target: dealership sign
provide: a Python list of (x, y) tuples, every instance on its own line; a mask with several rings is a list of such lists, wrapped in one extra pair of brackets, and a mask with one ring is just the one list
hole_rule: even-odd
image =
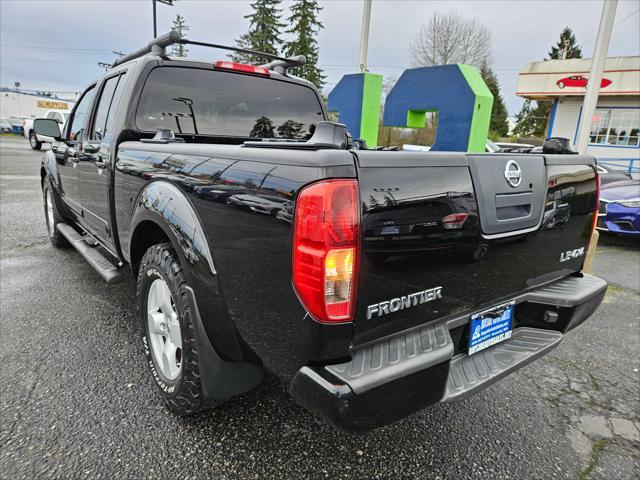
[(64, 102), (57, 101), (37, 100), (37, 108), (47, 109), (66, 110), (70, 109), (68, 103)]
[[(516, 94), (527, 98), (538, 99), (550, 99), (561, 96), (584, 96), (589, 80), (589, 71), (591, 67), (591, 59), (570, 59), (568, 60), (555, 60), (531, 62), (519, 73), (517, 90)], [(619, 96), (640, 94), (640, 63), (637, 57), (607, 57), (600, 86), (602, 95), (610, 95)]]
[[(383, 119), (383, 126), (410, 128), (424, 128), (428, 112), (438, 112), (436, 137), (431, 151), (455, 151), (484, 152), (488, 133), (493, 102), (493, 97), (476, 67), (460, 64), (406, 69), (386, 97)], [(382, 75), (370, 73), (346, 74), (328, 95), (328, 110), (338, 113), (339, 121), (346, 124), (353, 137), (365, 139), (370, 147), (377, 145), (378, 130), (381, 107)]]

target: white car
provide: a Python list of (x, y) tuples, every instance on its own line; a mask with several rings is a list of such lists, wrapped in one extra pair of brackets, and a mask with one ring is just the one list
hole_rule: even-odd
[(13, 132), (13, 128), (10, 122), (5, 118), (0, 118), (0, 133), (9, 134)]
[[(39, 137), (33, 130), (33, 118), (24, 119), (23, 127), (24, 131), (24, 136), (28, 138), (31, 148), (35, 150), (40, 150), (42, 146), (42, 143), (47, 140)], [(60, 125), (60, 131), (64, 131), (63, 130), (70, 113), (58, 110), (49, 110), (46, 115), (45, 118), (56, 120)]]

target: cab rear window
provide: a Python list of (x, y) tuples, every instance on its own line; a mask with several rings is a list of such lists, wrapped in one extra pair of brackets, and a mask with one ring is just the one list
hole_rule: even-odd
[(159, 128), (169, 128), (176, 134), (227, 137), (306, 139), (312, 134), (314, 124), (323, 119), (323, 112), (318, 97), (312, 89), (305, 86), (263, 77), (221, 71), (178, 67), (162, 67), (152, 70), (145, 84), (136, 113), (136, 126), (141, 131), (154, 132)]

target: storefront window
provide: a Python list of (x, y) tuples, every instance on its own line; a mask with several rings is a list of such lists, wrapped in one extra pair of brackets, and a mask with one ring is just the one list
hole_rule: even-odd
[(629, 146), (639, 146), (640, 120), (640, 109), (623, 108), (615, 109), (599, 109), (596, 110), (592, 120), (590, 139), (590, 144), (606, 145)]

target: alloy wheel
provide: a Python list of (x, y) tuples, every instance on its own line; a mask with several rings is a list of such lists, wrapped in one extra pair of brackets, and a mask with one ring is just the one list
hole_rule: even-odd
[(174, 380), (180, 375), (182, 366), (182, 341), (179, 321), (168, 285), (163, 279), (158, 278), (154, 280), (149, 289), (147, 300), (147, 308), (148, 328), (151, 351), (155, 365), (163, 376), (169, 380)]

